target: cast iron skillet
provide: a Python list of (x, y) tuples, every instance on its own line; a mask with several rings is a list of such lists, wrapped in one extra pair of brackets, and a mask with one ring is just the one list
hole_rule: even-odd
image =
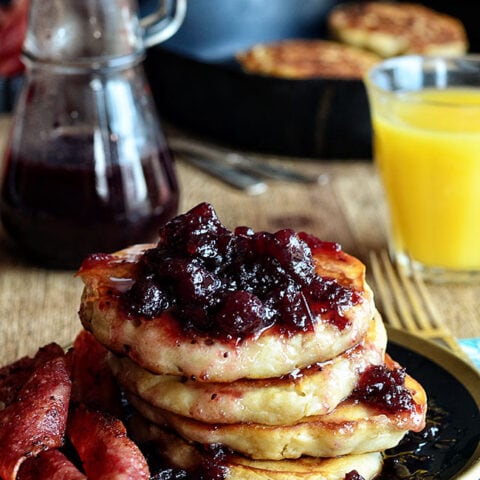
[(164, 119), (192, 132), (235, 148), (293, 156), (325, 158), (371, 158), (371, 134), (368, 102), (362, 81), (317, 79), (309, 80), (291, 80), (247, 74), (241, 70), (235, 59), (235, 53), (258, 42), (289, 38), (322, 38), (326, 36), (326, 15), (340, 1), (330, 0), (191, 0), (189, 4), (185, 23), (174, 37), (160, 47), (155, 47), (148, 52), (146, 63), (147, 74), (161, 115)]

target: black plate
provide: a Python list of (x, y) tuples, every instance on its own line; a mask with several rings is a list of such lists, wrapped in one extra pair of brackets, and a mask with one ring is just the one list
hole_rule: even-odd
[(421, 434), (408, 434), (399, 446), (388, 452), (384, 472), (378, 479), (422, 479), (449, 480), (453, 478), (475, 480), (480, 479), (480, 376), (478, 372), (448, 351), (436, 345), (400, 331), (389, 330), (389, 340), (388, 351), (392, 358), (404, 366), (409, 374), (422, 384), (428, 394), (427, 428)]

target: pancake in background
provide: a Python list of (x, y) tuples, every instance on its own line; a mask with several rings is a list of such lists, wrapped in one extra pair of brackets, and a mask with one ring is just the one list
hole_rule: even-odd
[(412, 3), (366, 2), (340, 4), (329, 14), (328, 25), (332, 38), (350, 45), (370, 50), (383, 57), (388, 57), (406, 54), (448, 55), (464, 55), (469, 47), (465, 30), (461, 22), (456, 18), (440, 13), (421, 5)]
[(109, 362), (117, 381), (127, 390), (155, 407), (208, 423), (229, 423), (252, 422), (270, 425), (292, 423), (306, 416), (325, 414), (332, 410), (343, 400), (350, 395), (357, 383), (360, 373), (369, 366), (383, 363), (387, 339), (385, 328), (378, 312), (363, 342), (328, 362), (320, 363), (277, 379), (255, 380), (242, 379), (229, 383), (208, 383), (171, 375), (155, 375), (137, 365), (126, 357), (111, 356)]
[(236, 58), (246, 72), (254, 74), (295, 79), (322, 78), (351, 79), (361, 79), (368, 69), (377, 63), (380, 59), (377, 55), (357, 48), (326, 40), (302, 40), (287, 40), (266, 44), (257, 44), (247, 51), (238, 54)]

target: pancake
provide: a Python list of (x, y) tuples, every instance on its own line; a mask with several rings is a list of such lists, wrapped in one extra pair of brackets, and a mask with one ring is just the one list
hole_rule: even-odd
[(321, 40), (302, 40), (285, 40), (273, 43), (255, 45), (248, 50), (237, 55), (237, 60), (246, 72), (262, 75), (295, 79), (322, 78), (351, 79), (361, 79), (368, 69), (380, 61), (380, 57), (370, 52), (336, 42)]
[[(249, 459), (239, 454), (229, 453), (220, 463), (226, 470), (226, 480), (344, 480), (347, 473), (355, 471), (366, 480), (371, 480), (380, 472), (383, 462), (382, 453), (376, 452), (359, 455), (350, 455), (333, 458), (318, 458), (304, 457), (294, 460), (269, 461)], [(136, 416), (132, 422), (130, 428), (136, 441), (142, 444), (147, 444), (157, 459), (162, 460), (169, 468), (180, 468), (191, 471), (203, 465), (213, 463), (210, 455), (202, 446), (189, 443), (174, 433)]]
[(184, 377), (168, 375), (155, 375), (140, 367), (126, 357), (110, 356), (109, 363), (114, 375), (123, 388), (146, 401), (153, 406), (207, 423), (228, 423), (251, 422), (269, 425), (293, 423), (307, 416), (326, 414), (335, 408), (339, 403), (350, 395), (358, 380), (360, 373), (370, 365), (383, 363), (387, 339), (386, 332), (380, 315), (377, 313), (364, 341), (341, 355), (329, 361), (311, 366), (278, 379), (258, 380), (240, 380), (230, 383), (214, 383), (198, 382)]
[(323, 457), (331, 457), (380, 451), (395, 447), (409, 430), (420, 431), (425, 425), (426, 396), (422, 387), (411, 377), (406, 375), (405, 385), (412, 394), (414, 402), (414, 410), (388, 412), (380, 411), (364, 402), (350, 398), (341, 403), (330, 414), (319, 416), (307, 417), (293, 424), (270, 426), (250, 423), (226, 424), (207, 424), (154, 407), (138, 397), (127, 394), (127, 399), (136, 410), (148, 420), (161, 426), (173, 429), (186, 440), (203, 444), (221, 444), (252, 459), (274, 460), (295, 459), (302, 456)]
[(258, 335), (248, 337), (239, 342), (212, 337), (208, 333), (188, 334), (181, 329), (177, 320), (167, 312), (146, 320), (123, 311), (120, 304), (120, 295), (133, 284), (138, 261), (143, 251), (154, 245), (132, 247), (110, 255), (93, 255), (84, 262), (78, 273), (84, 284), (79, 315), (84, 328), (92, 333), (101, 344), (118, 355), (127, 356), (135, 363), (153, 373), (194, 377), (197, 381), (229, 382), (244, 378), (256, 379), (278, 377), (319, 362), (330, 360), (361, 342), (367, 331), (375, 312), (372, 292), (365, 280), (365, 266), (357, 259), (341, 251), (331, 253), (320, 251), (314, 255), (315, 268), (319, 276), (336, 280), (341, 287), (355, 290), (360, 299), (355, 305), (341, 305), (343, 324), (341, 328), (327, 315), (317, 314), (311, 331), (283, 332), (274, 325), (264, 330)]
[(468, 42), (464, 27), (458, 19), (442, 14), (422, 5), (413, 3), (373, 2), (359, 2), (342, 4), (334, 8), (329, 16), (328, 23), (329, 29), (333, 38), (350, 45), (370, 50), (383, 57), (388, 57), (407, 54), (445, 55), (460, 55), (465, 54), (468, 48)]

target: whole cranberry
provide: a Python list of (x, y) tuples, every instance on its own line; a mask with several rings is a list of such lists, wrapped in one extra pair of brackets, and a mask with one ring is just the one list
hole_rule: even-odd
[(213, 273), (206, 269), (201, 260), (181, 257), (166, 258), (158, 267), (157, 274), (160, 280), (174, 289), (176, 296), (179, 302), (200, 304), (208, 306), (213, 305), (216, 301), (215, 296), (222, 286), (220, 279)]
[(167, 292), (157, 284), (152, 276), (148, 276), (137, 281), (125, 294), (122, 298), (124, 304), (130, 313), (140, 315), (147, 318), (152, 318), (159, 315), (171, 306), (172, 302)]
[(234, 338), (242, 338), (252, 332), (260, 330), (265, 327), (266, 317), (266, 310), (262, 301), (254, 294), (244, 291), (235, 291), (228, 295), (216, 315), (216, 324), (220, 330)]

